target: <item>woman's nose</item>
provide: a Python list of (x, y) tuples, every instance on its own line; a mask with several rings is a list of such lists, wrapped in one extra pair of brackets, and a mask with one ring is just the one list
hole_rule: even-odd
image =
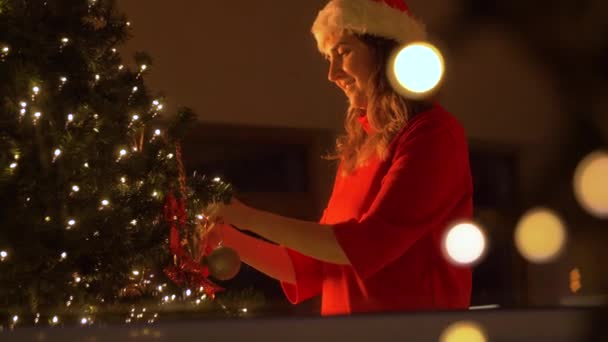
[(343, 72), (343, 71), (340, 65), (335, 61), (330, 61), (329, 65), (328, 76), (328, 80), (332, 82), (336, 82), (340, 77), (340, 76)]

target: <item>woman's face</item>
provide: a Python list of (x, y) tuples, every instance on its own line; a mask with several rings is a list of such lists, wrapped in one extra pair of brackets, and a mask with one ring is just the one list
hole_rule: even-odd
[(327, 37), (324, 43), (325, 51), (324, 55), (329, 62), (329, 66), (328, 79), (342, 89), (346, 95), (352, 107), (367, 110), (368, 88), (368, 82), (374, 70), (375, 63), (371, 49), (354, 35), (347, 32), (342, 32)]

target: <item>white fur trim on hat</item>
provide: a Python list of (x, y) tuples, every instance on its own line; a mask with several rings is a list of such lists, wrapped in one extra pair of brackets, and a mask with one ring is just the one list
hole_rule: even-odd
[(320, 52), (325, 50), (324, 44), (328, 35), (346, 30), (356, 33), (373, 35), (394, 40), (401, 44), (406, 44), (415, 41), (426, 40), (427, 35), (424, 25), (407, 12), (391, 7), (382, 1), (364, 0), (331, 0), (319, 13), (312, 27), (312, 32), (316, 39)]

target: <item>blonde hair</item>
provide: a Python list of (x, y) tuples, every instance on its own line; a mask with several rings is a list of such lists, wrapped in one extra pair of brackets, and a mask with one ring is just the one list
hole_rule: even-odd
[[(355, 34), (355, 36), (372, 49), (376, 63), (376, 68), (370, 78), (368, 100), (368, 109), (367, 113), (352, 107), (348, 109), (345, 121), (345, 133), (337, 138), (336, 145), (336, 151), (324, 158), (331, 160), (339, 160), (342, 164), (342, 176), (350, 174), (359, 167), (364, 165), (373, 157), (377, 157), (383, 160), (387, 158), (389, 153), (389, 145), (395, 136), (407, 123), (412, 117), (431, 106), (428, 102), (411, 101), (406, 99), (393, 90), (386, 75), (387, 65), (390, 55), (399, 45), (396, 41), (375, 36)], [(358, 119), (362, 115), (366, 114), (372, 131), (371, 135), (366, 133)]]

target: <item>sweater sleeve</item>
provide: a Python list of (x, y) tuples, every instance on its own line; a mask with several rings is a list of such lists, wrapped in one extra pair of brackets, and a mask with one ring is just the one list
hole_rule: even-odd
[(355, 271), (361, 278), (366, 279), (396, 260), (424, 235), (435, 229), (445, 229), (450, 212), (466, 194), (465, 176), (468, 171), (468, 152), (464, 132), (450, 130), (449, 126), (439, 120), (420, 120), (408, 131), (398, 137), (389, 169), (381, 183), (381, 187), (369, 210), (358, 220), (354, 219), (332, 225), (335, 235)]
[(321, 293), (322, 285), (322, 266), (321, 262), (317, 260), (304, 255), (296, 251), (286, 248), (288, 254), (292, 262), (294, 268), (296, 283), (292, 284), (287, 282), (281, 282), (282, 288), (288, 300), (293, 304), (298, 304)]

